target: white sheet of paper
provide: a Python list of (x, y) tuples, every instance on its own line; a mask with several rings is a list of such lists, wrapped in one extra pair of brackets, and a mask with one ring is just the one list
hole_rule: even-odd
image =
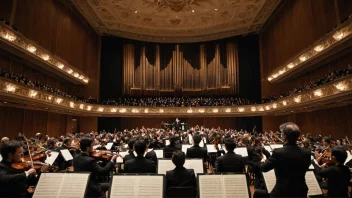
[(164, 150), (154, 150), (154, 151), (156, 154), (157, 158), (164, 158)]
[(242, 156), (243, 157), (248, 157), (247, 147), (238, 147), (240, 148), (235, 148), (234, 151), (235, 153)]
[(85, 173), (80, 174), (78, 173), (42, 173), (39, 180), (34, 193), (33, 198), (59, 197), (84, 197), (85, 192), (89, 177), (89, 173), (85, 174)]
[(206, 145), (207, 149), (207, 152), (210, 153), (217, 153), (217, 149), (216, 151), (214, 144), (208, 144)]
[(166, 146), (170, 145), (170, 141), (169, 140), (165, 140), (165, 144)]
[(53, 164), (57, 158), (60, 153), (59, 152), (51, 151), (50, 154), (50, 158), (48, 155), (45, 161), (45, 163), (52, 165), (53, 165)]
[(234, 174), (232, 175), (199, 175), (199, 186), (200, 198), (213, 198), (217, 197), (222, 198), (233, 197), (244, 198), (248, 198), (250, 197), (248, 191), (247, 180), (245, 175), (243, 174)]
[(283, 144), (273, 144), (269, 146), (273, 149), (271, 150), (273, 150), (277, 148), (282, 148), (283, 146)]
[(187, 140), (189, 140), (189, 144), (193, 145), (193, 138), (191, 134), (188, 134), (189, 139)]
[(148, 151), (149, 152), (153, 150), (153, 148), (149, 148)]
[(182, 151), (186, 154), (187, 154), (187, 149), (193, 146), (194, 145), (184, 145), (183, 143), (182, 147)]
[(95, 145), (94, 147), (93, 145), (93, 150), (95, 150), (100, 147), (102, 146), (100, 145)]
[(126, 152), (119, 152), (119, 155), (123, 156), (121, 157), (123, 158), (130, 153)]
[[(313, 171), (307, 171), (305, 176), (307, 187), (308, 185), (308, 196), (321, 195), (322, 193), (322, 192), (314, 174)], [(270, 193), (274, 187), (276, 183), (276, 177), (274, 171), (275, 170), (272, 170), (265, 173), (263, 173), (264, 179), (267, 187), (268, 193)]]
[(352, 155), (351, 155), (347, 157), (345, 162), (344, 165), (346, 165), (351, 159), (352, 161)]
[(123, 158), (121, 157), (117, 157), (116, 160), (116, 164), (121, 163), (123, 163)]
[(315, 169), (313, 165), (312, 164), (309, 166), (309, 170), (314, 170)]
[[(201, 159), (186, 159), (185, 162), (184, 167), (187, 169), (194, 169), (195, 175), (196, 175), (199, 173), (204, 173), (204, 171), (202, 161)], [(158, 174), (166, 174), (166, 171), (174, 170), (175, 166), (172, 161), (173, 160), (165, 159), (159, 159), (158, 162)]]
[(132, 176), (120, 175), (114, 175), (112, 179), (110, 197), (119, 198), (119, 197), (124, 198), (135, 198), (139, 197), (152, 198), (163, 198), (163, 193), (164, 183), (163, 176), (159, 175), (144, 175)]
[(107, 145), (105, 146), (107, 150), (111, 150), (112, 146), (113, 146), (113, 142), (111, 143), (107, 143)]
[(73, 158), (71, 154), (68, 149), (63, 149), (65, 150), (60, 150), (61, 153), (65, 160), (66, 161), (72, 160)]
[(3, 158), (2, 157), (0, 153), (0, 162), (1, 162)]
[(267, 150), (267, 151), (272, 152), (272, 148), (269, 146), (267, 145), (263, 147)]

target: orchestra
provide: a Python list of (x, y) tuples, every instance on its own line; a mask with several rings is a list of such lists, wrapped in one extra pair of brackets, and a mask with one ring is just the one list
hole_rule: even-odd
[[(330, 191), (329, 195), (335, 195), (331, 180), (332, 176), (325, 174), (325, 170), (337, 167), (340, 172), (346, 169), (342, 162), (347, 159), (334, 155), (334, 149), (350, 151), (349, 141), (347, 137), (341, 139), (342, 145), (333, 145), (330, 137), (312, 136), (308, 134), (304, 135), (299, 132), (298, 126), (292, 123), (285, 124), (279, 132), (268, 131), (261, 133), (255, 131), (249, 132), (242, 130), (238, 131), (231, 129), (211, 128), (196, 126), (184, 131), (173, 128), (169, 130), (143, 127), (129, 130), (109, 132), (104, 131), (87, 133), (69, 134), (58, 137), (47, 137), (43, 141), (40, 134), (36, 134), (35, 138), (28, 139), (21, 133), (13, 140), (3, 136), (1, 143), (1, 150), (2, 160), (0, 164), (0, 192), (7, 196), (18, 196), (31, 197), (30, 189), (34, 187), (42, 172), (59, 172), (68, 171), (92, 173), (88, 184), (87, 197), (105, 197), (109, 189), (110, 176), (117, 173), (156, 173), (157, 156), (153, 149), (164, 149), (164, 158), (172, 158), (177, 168), (168, 174), (169, 179), (168, 184), (173, 187), (173, 183), (179, 183), (179, 179), (192, 173), (183, 167), (184, 162), (182, 158), (188, 158), (203, 159), (205, 173), (238, 172), (254, 175), (255, 196), (268, 195), (261, 172), (275, 168), (279, 181), (282, 174), (287, 178), (291, 177), (286, 172), (290, 170), (296, 177), (300, 174), (304, 176), (304, 172), (311, 163), (311, 157), (317, 161), (312, 163), (316, 168), (316, 176), (318, 181)], [(304, 183), (298, 186), (303, 180), (296, 178), (286, 187), (279, 187), (280, 191), (274, 190), (270, 193), (275, 196), (286, 196), (285, 193), (302, 192), (296, 196), (305, 196), (307, 189)], [(248, 155), (244, 157), (236, 153), (235, 148), (246, 148)], [(60, 153), (51, 165), (45, 161), (55, 152)], [(73, 159), (67, 161), (61, 151), (66, 150), (72, 155)], [(286, 150), (274, 149), (270, 151), (266, 149), (282, 144)], [(181, 151), (183, 145), (191, 145), (185, 153)], [(301, 149), (304, 155), (300, 157), (296, 156), (297, 149)], [(216, 152), (211, 154), (207, 149), (210, 144)], [(123, 159), (122, 164), (115, 163), (118, 157)], [(175, 172), (182, 172), (181, 176), (175, 176)], [(7, 181), (15, 181), (14, 185), (10, 185)], [(279, 161), (284, 160), (287, 165)], [(343, 178), (342, 173), (339, 178)]]

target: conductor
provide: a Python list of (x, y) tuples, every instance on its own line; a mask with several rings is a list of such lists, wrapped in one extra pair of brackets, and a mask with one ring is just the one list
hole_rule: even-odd
[(299, 147), (296, 142), (300, 134), (299, 127), (295, 123), (290, 122), (280, 125), (281, 133), (282, 131), (284, 144), (282, 148), (280, 148), (273, 150), (272, 156), (259, 166), (262, 172), (267, 172), (274, 169), (276, 177), (276, 183), (273, 189), (270, 194), (270, 197), (307, 197), (308, 189), (305, 180), (305, 175), (310, 165), (310, 151), (304, 148)]

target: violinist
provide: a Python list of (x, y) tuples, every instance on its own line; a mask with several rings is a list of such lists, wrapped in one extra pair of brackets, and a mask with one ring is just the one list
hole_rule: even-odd
[(114, 163), (117, 157), (115, 154), (107, 164), (104, 167), (100, 166), (94, 158), (89, 155), (93, 152), (94, 139), (89, 137), (85, 137), (80, 140), (81, 153), (76, 155), (73, 160), (74, 171), (83, 172), (91, 172), (91, 174), (88, 185), (87, 192), (87, 197), (100, 197), (105, 198), (105, 193), (109, 188), (109, 183), (99, 183), (98, 176), (107, 176), (114, 168)]
[(326, 167), (325, 163), (321, 166), (319, 166), (313, 162), (312, 164), (313, 164), (318, 175), (327, 179), (328, 193), (328, 197), (348, 197), (348, 187), (350, 183), (351, 175), (349, 168), (347, 166), (343, 165), (347, 158), (347, 153), (345, 149), (343, 148), (336, 148), (331, 150), (331, 157), (334, 164), (334, 165), (327, 168)]
[(324, 137), (322, 141), (323, 145), (324, 148), (319, 152), (316, 151), (314, 154), (316, 159), (320, 165), (324, 163), (326, 162), (324, 161), (330, 161), (331, 159), (331, 138), (327, 137)]
[(1, 150), (1, 146), (6, 142), (10, 140), (9, 139), (8, 137), (4, 137), (1, 139), (0, 148)]
[[(21, 162), (22, 160), (23, 151), (22, 147), (22, 143), (18, 141), (7, 141), (2, 145), (1, 152), (3, 159), (0, 163), (0, 195), (4, 197), (31, 197), (27, 189), (29, 185), (34, 185), (36, 181), (36, 176), (37, 172), (34, 168), (30, 168), (30, 169), (21, 173), (13, 173), (11, 166), (11, 163), (16, 162)], [(49, 166), (42, 166), (41, 172), (46, 172), (48, 167)]]

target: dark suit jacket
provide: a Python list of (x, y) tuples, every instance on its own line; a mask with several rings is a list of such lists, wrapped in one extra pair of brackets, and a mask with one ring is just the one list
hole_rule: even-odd
[(177, 167), (173, 170), (167, 171), (166, 174), (166, 189), (170, 188), (171, 187), (192, 187), (196, 188), (196, 183), (195, 174), (193, 169), (187, 169), (183, 167)]
[(308, 188), (305, 181), (305, 175), (310, 165), (310, 151), (304, 148), (300, 148), (295, 144), (286, 144), (281, 148), (275, 149), (272, 154), (272, 156), (259, 166), (262, 172), (267, 172), (273, 169), (275, 170), (276, 179), (276, 183), (271, 193), (271, 197), (307, 197)]
[(180, 144), (171, 145), (171, 144), (169, 145), (164, 148), (164, 157), (167, 158), (171, 158), (173, 153), (174, 152), (178, 150), (181, 150), (182, 148)]
[(157, 156), (154, 150), (153, 150), (149, 152), (148, 151), (145, 155), (145, 158), (151, 160), (156, 164), (157, 162)]
[(343, 165), (334, 166), (330, 166), (327, 168), (322, 169), (313, 162), (313, 166), (314, 166), (317, 173), (319, 175), (325, 178), (327, 178), (328, 190), (328, 196), (331, 197), (348, 197), (348, 187), (350, 183), (351, 175), (351, 173), (348, 167)]
[(156, 173), (155, 163), (151, 160), (145, 158), (145, 157), (138, 156), (134, 158), (127, 161), (126, 162), (124, 166), (124, 172), (127, 173)]
[(104, 168), (100, 166), (95, 159), (89, 156), (85, 153), (81, 153), (76, 155), (73, 159), (73, 161), (74, 171), (81, 172), (91, 172), (90, 180), (89, 181), (87, 191), (87, 197), (105, 197), (105, 193), (102, 189), (97, 177), (100, 176), (108, 175), (110, 172), (114, 167), (114, 163), (109, 161)]
[(241, 174), (244, 170), (244, 163), (243, 159), (241, 155), (238, 155), (233, 152), (229, 152), (224, 155), (218, 158), (217, 159), (216, 168), (216, 172), (241, 172)]
[(185, 155), (189, 158), (201, 158), (205, 161), (203, 162), (207, 161), (207, 150), (204, 148), (194, 145), (196, 146), (193, 146), (187, 149), (187, 154)]
[(129, 160), (134, 158), (135, 156), (133, 152), (129, 151), (129, 154), (124, 156), (126, 157), (123, 158), (123, 162), (125, 165), (125, 162)]
[(3, 161), (0, 162), (0, 197), (29, 197), (29, 193), (28, 193), (27, 189), (30, 184), (35, 182), (35, 176), (31, 175), (27, 177), (25, 173), (26, 172), (16, 174), (11, 172), (11, 164), (3, 160)]

